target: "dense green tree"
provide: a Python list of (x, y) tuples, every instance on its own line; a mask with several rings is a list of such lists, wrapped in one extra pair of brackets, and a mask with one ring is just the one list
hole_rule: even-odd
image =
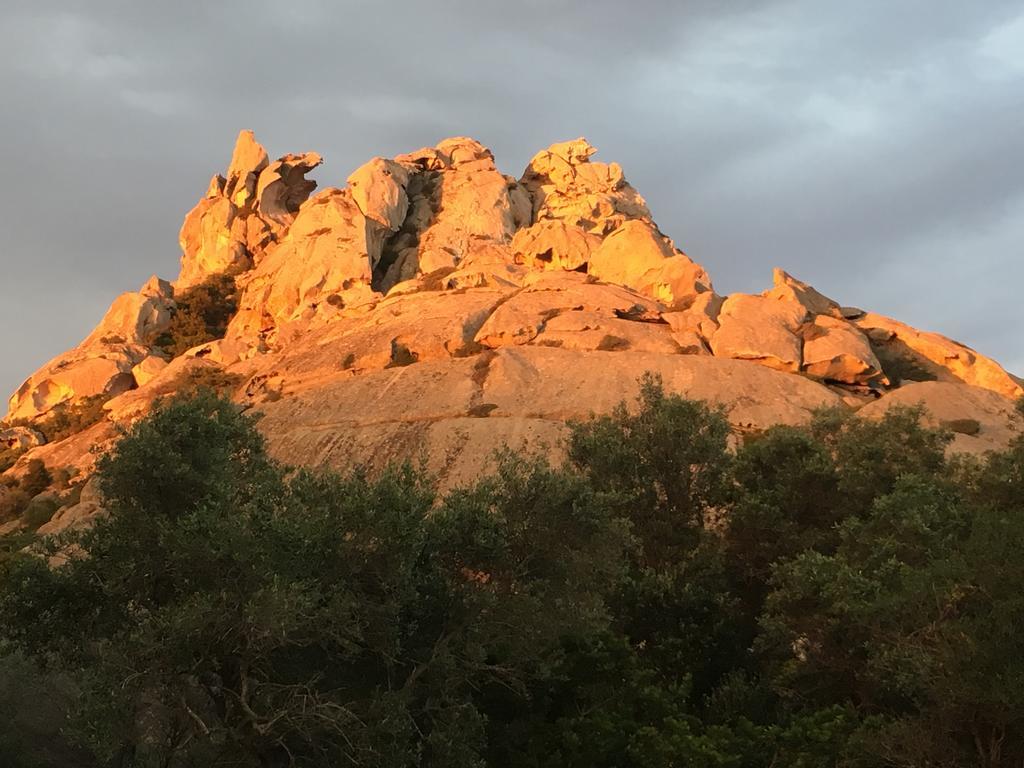
[(252, 420), (228, 402), (209, 395), (166, 403), (130, 431), (98, 469), (111, 516), (73, 542), (81, 553), (57, 570), (32, 557), (8, 566), (1, 601), (5, 642), (52, 663), (82, 670), (83, 734), (101, 761), (115, 765), (328, 765), (351, 764), (464, 766), (479, 764), (486, 719), (476, 698), (490, 691), (522, 691), (527, 681), (544, 673), (561, 637), (600, 624), (604, 615), (600, 587), (615, 580), (628, 535), (580, 478), (536, 464), (523, 467), (507, 460), (497, 476), (437, 507), (431, 486), (409, 468), (390, 470), (372, 480), (360, 472), (344, 478), (287, 472), (270, 461)]
[[(252, 417), (210, 392), (166, 402), (130, 429), (97, 470), (110, 515), (90, 529), (46, 545), (66, 562), (60, 567), (19, 551), (29, 540), (5, 541), (0, 566), (0, 709), (0, 748), (12, 766), (314, 766), (373, 765), (460, 768), (780, 768), (940, 768), (1020, 766), (1024, 749), (1024, 436), (1004, 451), (973, 459), (947, 459), (948, 434), (922, 426), (921, 410), (899, 408), (872, 422), (837, 411), (820, 412), (807, 427), (774, 427), (729, 448), (729, 428), (721, 411), (665, 393), (658, 380), (647, 377), (636, 403), (571, 427), (565, 468), (506, 452), (494, 474), (440, 498), (426, 475), (407, 466), (340, 476), (287, 469), (270, 460)], [(46, 703), (25, 700), (26, 679), (34, 680)]]

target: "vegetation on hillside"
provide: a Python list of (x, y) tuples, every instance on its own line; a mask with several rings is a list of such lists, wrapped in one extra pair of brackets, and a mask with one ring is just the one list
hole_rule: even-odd
[(234, 273), (220, 273), (208, 277), (205, 281), (183, 291), (175, 296), (175, 308), (169, 328), (158, 336), (150, 340), (151, 345), (158, 348), (173, 358), (196, 346), (223, 337), (230, 321), (237, 311), (239, 295)]
[(75, 557), (56, 570), (34, 555), (13, 556), (0, 566), (0, 712), (22, 713), (0, 720), (0, 747), (9, 766), (339, 766), (708, 768), (1020, 766), (1024, 758), (1024, 439), (982, 460), (947, 460), (948, 435), (922, 427), (919, 411), (902, 409), (875, 423), (825, 411), (806, 428), (775, 427), (730, 450), (724, 416), (703, 404), (665, 395), (656, 380), (646, 380), (637, 406), (572, 426), (565, 468), (508, 453), (493, 476), (439, 499), (428, 477), (408, 466), (344, 476), (289, 470), (269, 459), (252, 417), (212, 394), (170, 401), (135, 426), (100, 464), (100, 483), (113, 515), (73, 539)]

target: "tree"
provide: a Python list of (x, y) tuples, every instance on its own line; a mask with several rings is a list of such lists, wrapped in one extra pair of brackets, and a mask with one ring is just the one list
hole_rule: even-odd
[(78, 671), (83, 703), (82, 735), (102, 763), (116, 765), (331, 765), (344, 764), (478, 766), (485, 741), (484, 701), (504, 691), (514, 695), (547, 669), (563, 635), (602, 624), (602, 590), (618, 574), (626, 534), (582, 479), (536, 464), (505, 463), (499, 475), (438, 505), (431, 485), (409, 467), (391, 468), (372, 480), (362, 471), (344, 477), (288, 471), (269, 460), (253, 419), (225, 400), (206, 394), (163, 404), (131, 430), (99, 465), (100, 481), (111, 516), (72, 541), (80, 554), (55, 571), (38, 558), (20, 558), (7, 565), (0, 597), (2, 638), (13, 648)]
[(642, 563), (655, 567), (675, 560), (679, 554), (693, 546), (705, 524), (724, 500), (730, 463), (728, 448), (729, 426), (721, 410), (712, 409), (705, 403), (667, 395), (659, 378), (648, 375), (641, 379), (638, 401), (632, 411), (622, 402), (608, 415), (570, 424), (568, 457), (573, 466), (587, 477), (595, 488), (615, 499), (622, 514), (629, 519), (639, 540)]

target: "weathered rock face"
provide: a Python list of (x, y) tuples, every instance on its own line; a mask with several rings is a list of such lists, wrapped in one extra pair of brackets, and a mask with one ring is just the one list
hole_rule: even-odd
[(137, 385), (131, 370), (151, 354), (149, 343), (169, 326), (174, 305), (173, 292), (169, 283), (153, 276), (137, 293), (126, 293), (116, 299), (99, 324), (79, 346), (53, 359), (28, 379), (9, 400), (9, 415), (10, 419), (32, 418), (45, 414), (57, 406), (96, 396), (117, 394)]
[(597, 150), (584, 139), (579, 139), (553, 145), (532, 158), (521, 180), (532, 201), (534, 221), (555, 219), (600, 236), (609, 234), (630, 219), (651, 220), (650, 213), (643, 198), (626, 181), (621, 168), (618, 164), (591, 163), (590, 158)]
[(289, 154), (270, 164), (265, 149), (257, 142), (251, 131), (242, 131), (238, 137), (226, 176), (214, 176), (203, 199), (187, 214), (179, 235), (179, 242), (183, 253), (181, 271), (175, 286), (180, 290), (200, 282), (211, 275), (251, 268), (262, 252), (292, 220), (299, 207), (317, 185), (303, 176), (322, 162), (317, 153)]
[[(541, 446), (556, 455), (566, 419), (583, 417), (635, 396), (638, 378), (647, 370), (661, 375), (668, 390), (722, 404), (738, 430), (805, 421), (816, 407), (854, 407), (871, 416), (898, 404), (925, 403), (936, 421), (956, 431), (956, 450), (977, 451), (1004, 445), (1011, 435), (1012, 399), (1023, 393), (1019, 382), (990, 359), (944, 337), (841, 304), (779, 269), (763, 294), (717, 295), (707, 272), (663, 235), (617, 165), (591, 162), (595, 149), (582, 139), (554, 145), (533, 157), (520, 180), (500, 173), (489, 150), (470, 138), (456, 138), (393, 159), (374, 158), (348, 175), (345, 188), (328, 187), (316, 194), (307, 174), (322, 162), (316, 153), (288, 154), (273, 162), (249, 132), (241, 132), (225, 176), (217, 176), (182, 228), (182, 272), (174, 286), (154, 278), (138, 292), (122, 295), (83, 343), (33, 374), (11, 399), (9, 418), (46, 420), (52, 410), (97, 395), (106, 399), (106, 419), (69, 439), (44, 446), (30, 425), (0, 430), (0, 441), (25, 452), (14, 472), (35, 456), (54, 466), (74, 466), (87, 477), (99, 449), (164, 396), (193, 378), (218, 377), (231, 385), (234, 398), (265, 413), (260, 424), (274, 453), (295, 464), (343, 466), (425, 456), (449, 485), (474, 478), (500, 444)], [(232, 272), (242, 293), (224, 338), (201, 344), (171, 360), (154, 340), (169, 329), (183, 289), (223, 272)], [(81, 503), (54, 516), (52, 531), (87, 523), (103, 512), (98, 499), (83, 493)]]
[(0, 448), (20, 450), (25, 450), (43, 445), (46, 441), (42, 434), (37, 431), (27, 427), (19, 426), (9, 428), (0, 430)]

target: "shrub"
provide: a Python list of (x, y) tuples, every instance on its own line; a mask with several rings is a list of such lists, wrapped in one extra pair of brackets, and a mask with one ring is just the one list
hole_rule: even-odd
[(17, 449), (5, 447), (0, 447), (0, 473), (5, 472), (16, 463), (18, 458), (22, 455), (23, 451)]
[(0, 522), (7, 522), (20, 516), (28, 505), (32, 497), (24, 491), (19, 488), (5, 488), (0, 490)]
[(103, 405), (111, 399), (109, 395), (102, 394), (83, 398), (73, 403), (58, 406), (45, 418), (30, 425), (43, 434), (48, 443), (59, 442), (83, 431), (107, 417)]
[[(972, 462), (946, 462), (947, 434), (922, 427), (920, 409), (895, 409), (879, 421), (860, 420), (840, 411), (821, 411), (809, 426), (772, 428), (730, 453), (723, 413), (665, 392), (656, 379), (646, 378), (636, 405), (571, 426), (567, 466), (558, 470), (533, 456), (504, 453), (495, 474), (438, 499), (429, 479), (407, 466), (339, 475), (288, 470), (269, 458), (253, 417), (208, 391), (164, 402), (130, 429), (97, 470), (110, 516), (64, 540), (79, 552), (58, 569), (18, 551), (34, 539), (29, 531), (0, 540), (0, 654), (25, 653), (77, 684), (75, 732), (87, 737), (97, 765), (311, 766), (642, 768), (691, 765), (718, 768), (1022, 765), (1024, 744), (1024, 440)], [(23, 734), (17, 722), (0, 715), (0, 755)], [(24, 517), (33, 524), (46, 516), (38, 498)], [(16, 690), (47, 690), (27, 679)]]
[(159, 348), (172, 357), (177, 357), (189, 349), (215, 339), (223, 338), (229, 323), (237, 310), (239, 294), (234, 275), (229, 273), (210, 276), (207, 280), (184, 291), (175, 297), (176, 306), (168, 329), (150, 341), (151, 345)]
[(192, 368), (184, 372), (175, 382), (174, 390), (178, 395), (186, 398), (195, 396), (201, 392), (207, 391), (217, 395), (226, 396), (232, 394), (245, 381), (245, 377), (239, 374), (228, 372), (218, 367), (210, 366)]
[[(28, 464), (25, 473), (19, 478), (6, 478), (5, 488), (0, 489), (0, 521), (6, 521), (23, 516), (29, 507), (34, 497), (46, 490), (52, 484), (52, 478), (43, 461), (36, 459), (31, 459)], [(37, 516), (44, 514), (40, 510)], [(56, 509), (56, 505), (50, 514)]]
[(31, 497), (35, 496), (47, 489), (51, 484), (53, 479), (44, 462), (39, 459), (31, 459), (27, 465), (26, 471), (22, 476), (19, 484), (21, 489)]
[(981, 424), (977, 419), (967, 418), (961, 418), (959, 419), (947, 420), (942, 422), (942, 427), (956, 433), (971, 436), (977, 435), (981, 430)]
[(54, 497), (45, 497), (32, 499), (21, 513), (20, 519), (27, 530), (34, 531), (51, 520), (54, 514), (60, 506), (60, 502)]

